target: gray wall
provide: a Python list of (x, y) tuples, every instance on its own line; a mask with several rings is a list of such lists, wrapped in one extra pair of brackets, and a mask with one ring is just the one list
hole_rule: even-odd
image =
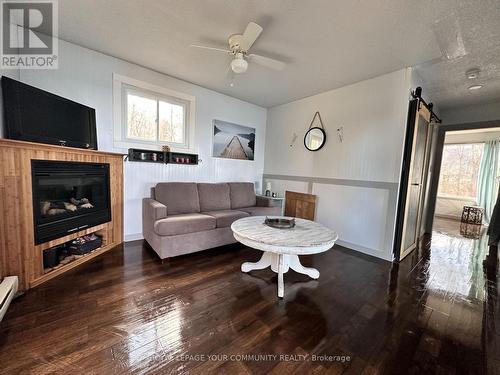
[(469, 123), (500, 120), (500, 100), (495, 102), (470, 106), (464, 106), (456, 108), (446, 109), (442, 111), (441, 116), (443, 121), (443, 125), (447, 125)]

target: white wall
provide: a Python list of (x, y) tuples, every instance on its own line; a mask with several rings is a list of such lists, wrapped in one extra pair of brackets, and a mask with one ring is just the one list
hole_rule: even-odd
[(454, 220), (461, 220), (462, 211), (465, 205), (472, 206), (476, 206), (478, 202), (474, 199), (464, 199), (454, 198), (440, 197), (438, 196), (436, 200), (435, 215), (436, 216)]
[[(118, 149), (113, 146), (113, 120), (112, 75), (115, 73), (188, 94), (196, 97), (196, 120), (194, 148), (202, 161), (196, 166), (155, 164), (126, 162), (124, 166), (125, 182), (125, 240), (142, 238), (141, 203), (143, 197), (149, 196), (150, 187), (161, 181), (252, 181), (257, 182), (259, 190), (264, 166), (264, 153), (266, 130), (266, 109), (153, 71), (97, 52), (62, 41), (59, 43), (59, 68), (55, 70), (21, 70), (20, 79), (24, 82), (87, 105), (96, 109), (98, 141), (98, 148), (102, 150), (127, 153), (125, 149)], [(242, 161), (211, 158), (212, 119), (219, 119), (256, 128), (255, 161)]]
[(442, 197), (438, 196), (436, 199), (435, 216), (456, 220), (461, 220), (462, 211), (465, 205), (470, 205), (474, 206), (477, 205), (477, 201), (474, 199), (465, 199)]
[[(266, 181), (271, 181), (275, 190), (282, 194), (285, 189), (305, 192), (309, 191), (318, 196), (316, 220), (338, 232), (340, 244), (391, 261), (398, 187), (400, 176), (411, 76), (411, 69), (404, 69), (399, 71), (269, 109), (268, 113), (265, 164)], [(303, 145), (303, 137), (316, 110), (321, 112), (327, 135), (327, 141), (324, 147), (316, 152), (307, 151)], [(340, 142), (335, 129), (344, 127), (344, 142)], [(293, 132), (299, 136), (290, 148)], [(291, 181), (298, 178), (304, 182)]]

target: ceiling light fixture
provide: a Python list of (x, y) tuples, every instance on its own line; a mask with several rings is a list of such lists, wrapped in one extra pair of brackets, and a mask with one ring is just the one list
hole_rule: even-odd
[(476, 68), (472, 68), (474, 69), (469, 69), (465, 74), (468, 79), (473, 80), (471, 79), (476, 79), (478, 78), (480, 73), (480, 69)]
[(469, 87), (468, 86), (468, 90), (473, 91), (481, 89), (484, 86), (479, 84), (477, 85), (473, 85)]
[(231, 62), (231, 68), (233, 72), (238, 74), (246, 72), (248, 65), (247, 61), (244, 58), (242, 53), (236, 53), (235, 57)]

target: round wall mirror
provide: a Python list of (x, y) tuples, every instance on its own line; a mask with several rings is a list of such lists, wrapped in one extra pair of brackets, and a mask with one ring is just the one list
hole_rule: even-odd
[(313, 127), (308, 130), (304, 138), (304, 144), (306, 148), (310, 151), (317, 151), (323, 147), (326, 141), (326, 135), (325, 131), (321, 128), (317, 127)]

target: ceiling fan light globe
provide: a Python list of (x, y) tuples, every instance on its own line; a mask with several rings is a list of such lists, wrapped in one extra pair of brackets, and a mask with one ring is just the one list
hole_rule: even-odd
[(231, 68), (234, 73), (238, 73), (237, 74), (246, 72), (248, 65), (247, 61), (243, 59), (235, 59), (231, 61)]

